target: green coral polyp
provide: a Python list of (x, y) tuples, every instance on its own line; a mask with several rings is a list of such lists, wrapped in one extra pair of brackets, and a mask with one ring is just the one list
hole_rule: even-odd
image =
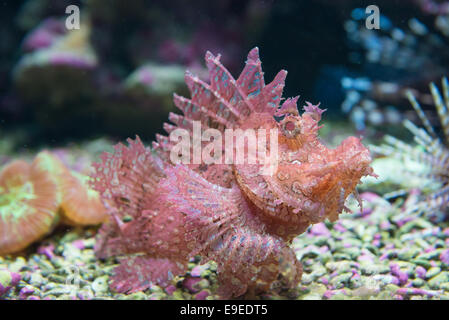
[(7, 191), (0, 187), (0, 218), (5, 219), (11, 217), (16, 220), (30, 212), (29, 211), (29, 207), (25, 203), (26, 201), (36, 199), (34, 192), (34, 187), (31, 182), (27, 182), (21, 185), (10, 187)]
[(21, 160), (16, 160), (5, 166), (0, 172), (0, 255), (18, 252), (24, 249), (32, 243), (40, 239), (51, 231), (57, 221), (57, 210), (58, 206), (57, 197), (57, 188), (56, 183), (51, 175), (44, 169), (40, 165), (41, 158), (38, 155), (31, 164)]

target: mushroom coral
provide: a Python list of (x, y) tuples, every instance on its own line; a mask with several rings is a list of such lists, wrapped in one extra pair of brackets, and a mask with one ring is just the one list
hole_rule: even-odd
[(0, 173), (0, 255), (21, 251), (34, 242), (49, 234), (59, 222), (73, 226), (96, 225), (106, 220), (106, 213), (97, 192), (89, 188), (87, 184), (88, 177), (83, 174), (69, 170), (60, 159), (48, 151), (41, 151), (30, 164), (22, 160), (16, 160), (5, 166)]
[(50, 232), (56, 224), (58, 220), (57, 210), (58, 206), (57, 185), (50, 172), (41, 166), (39, 157), (36, 158), (31, 165), (24, 161), (18, 160), (12, 162), (3, 169), (0, 173), (0, 254), (10, 253), (20, 251), (35, 241), (41, 238)]
[(107, 218), (105, 209), (100, 199), (98, 192), (89, 188), (88, 183), (89, 176), (78, 172), (69, 170), (61, 160), (49, 151), (42, 151), (40, 154), (45, 161), (46, 165), (53, 173), (57, 181), (58, 189), (60, 196), (60, 211), (62, 222), (72, 226), (95, 225), (104, 222)]
[(60, 182), (60, 187), (62, 191), (61, 213), (64, 222), (70, 225), (96, 225), (104, 222), (107, 218), (105, 209), (97, 191), (93, 190), (88, 187), (88, 181), (89, 177), (76, 172), (70, 172), (72, 174), (64, 175)]

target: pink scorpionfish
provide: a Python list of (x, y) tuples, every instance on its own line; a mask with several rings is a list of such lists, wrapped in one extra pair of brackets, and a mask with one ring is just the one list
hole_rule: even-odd
[[(266, 151), (275, 151), (268, 138), (277, 138), (277, 155), (262, 163), (224, 161), (217, 163), (174, 164), (169, 154), (179, 142), (159, 134), (152, 148), (144, 146), (139, 138), (128, 140), (129, 145), (117, 144), (114, 154), (104, 153), (101, 163), (95, 164), (94, 187), (101, 194), (110, 217), (100, 230), (96, 247), (98, 257), (121, 256), (121, 263), (114, 271), (110, 287), (119, 292), (133, 292), (146, 289), (153, 283), (166, 286), (174, 276), (186, 273), (189, 259), (198, 254), (205, 261), (216, 260), (219, 283), (219, 294), (223, 297), (238, 297), (246, 293), (250, 295), (276, 290), (296, 288), (301, 278), (302, 267), (289, 245), (294, 237), (302, 233), (311, 225), (327, 219), (334, 221), (345, 208), (345, 199), (353, 193), (360, 202), (356, 188), (362, 176), (373, 175), (369, 150), (363, 146), (359, 138), (349, 137), (335, 149), (329, 149), (318, 140), (319, 121), (324, 110), (307, 102), (302, 115), (297, 112), (297, 97), (288, 99), (281, 103), (286, 71), (280, 71), (271, 83), (265, 84), (257, 47), (250, 52), (241, 75), (236, 80), (220, 62), (220, 57), (207, 52), (206, 61), (210, 77), (210, 84), (187, 72), (185, 78), (191, 93), (190, 99), (174, 95), (174, 102), (184, 115), (170, 113), (169, 118), (173, 124), (165, 123), (164, 128), (169, 134), (177, 129), (182, 129), (193, 137), (195, 121), (201, 124), (201, 132), (212, 128), (226, 136), (225, 129), (266, 129)], [(211, 144), (209, 140), (199, 142), (203, 148)], [(195, 143), (187, 149), (192, 156)], [(217, 154), (225, 155), (224, 146)], [(246, 144), (243, 151), (248, 151), (250, 144)], [(234, 143), (234, 150), (240, 146)]]

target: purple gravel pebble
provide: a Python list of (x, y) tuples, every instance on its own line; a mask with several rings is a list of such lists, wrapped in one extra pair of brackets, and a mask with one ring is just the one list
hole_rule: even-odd
[(372, 192), (364, 192), (360, 194), (360, 198), (363, 200), (366, 200), (368, 202), (375, 202), (379, 200), (382, 200), (383, 202), (383, 198), (376, 194)]
[(397, 277), (401, 285), (405, 284), (408, 280), (408, 275), (404, 272), (402, 272), (397, 264), (392, 263), (391, 265), (390, 263), (390, 269), (392, 274)]
[(446, 227), (443, 231), (443, 234), (447, 236), (449, 236), (449, 226), (447, 229)]
[(29, 287), (25, 287), (21, 289), (19, 293), (19, 299), (25, 299), (29, 296), (35, 292), (35, 290), (33, 288)]
[(206, 290), (202, 290), (202, 291), (195, 295), (195, 299), (198, 300), (204, 300), (209, 296), (209, 292)]
[(328, 290), (323, 294), (323, 298), (328, 299), (329, 299), (334, 295), (333, 291), (329, 290)]
[(449, 249), (444, 250), (442, 253), (441, 252), (439, 259), (440, 257), (440, 259), (445, 265), (449, 265)]
[(50, 261), (54, 256), (54, 252), (55, 246), (52, 244), (51, 244), (47, 246), (41, 246), (39, 247), (37, 253), (45, 255)]
[(415, 272), (418, 277), (422, 279), (425, 279), (426, 275), (426, 271), (427, 272), (425, 268), (421, 266), (417, 266), (415, 269)]
[(199, 289), (195, 285), (203, 279), (200, 278), (186, 277), (183, 282), (183, 286), (187, 289), (192, 293), (195, 293), (199, 291)]
[(425, 295), (431, 297), (436, 295), (439, 293), (431, 291), (419, 288), (415, 288), (411, 289), (407, 288), (399, 288), (396, 292), (396, 294), (398, 294), (402, 296), (405, 295)]
[(176, 287), (173, 285), (171, 285), (165, 288), (165, 292), (169, 295), (172, 295), (175, 290), (176, 292)]
[(347, 231), (348, 230), (339, 223), (338, 223), (336, 224), (335, 224), (333, 228), (337, 231), (341, 233), (346, 233)]
[(314, 225), (313, 225), (310, 230), (310, 232), (312, 235), (319, 236), (331, 236), (331, 234), (327, 227), (326, 227), (324, 223), (319, 223)]
[(76, 240), (72, 242), (72, 245), (78, 249), (81, 250), (85, 249), (85, 245), (83, 240), (81, 239), (77, 240)]
[(319, 280), (322, 284), (327, 285), (329, 284), (329, 281), (327, 277), (321, 277)]

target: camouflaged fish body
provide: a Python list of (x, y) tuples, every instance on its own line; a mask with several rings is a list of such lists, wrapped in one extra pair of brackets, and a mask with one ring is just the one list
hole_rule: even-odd
[[(152, 149), (143, 145), (139, 139), (129, 141), (129, 147), (119, 144), (114, 154), (104, 154), (101, 163), (96, 164), (94, 186), (102, 195), (111, 220), (102, 227), (96, 247), (97, 255), (103, 257), (117, 255), (124, 257), (113, 278), (112, 287), (121, 292), (132, 292), (148, 288), (151, 283), (166, 285), (172, 277), (186, 272), (188, 259), (199, 254), (205, 262), (212, 259), (217, 262), (221, 296), (236, 297), (250, 291), (256, 294), (270, 290), (295, 288), (300, 280), (302, 268), (289, 244), (294, 237), (303, 232), (312, 224), (328, 218), (334, 222), (345, 208), (345, 200), (352, 192), (357, 196), (356, 187), (362, 176), (372, 175), (370, 154), (357, 137), (350, 137), (335, 149), (328, 149), (318, 140), (319, 121), (324, 110), (309, 103), (304, 107), (304, 113), (299, 115), (296, 105), (298, 98), (287, 99), (280, 105), (287, 71), (281, 70), (270, 84), (265, 84), (257, 47), (249, 53), (246, 66), (237, 80), (220, 64), (220, 57), (207, 52), (206, 61), (210, 76), (209, 84), (190, 74), (186, 73), (186, 81), (191, 93), (190, 99), (174, 95), (174, 102), (184, 115), (170, 114), (169, 119), (174, 124), (165, 124), (164, 129), (169, 133), (181, 127), (193, 134), (193, 121), (201, 121), (201, 132), (212, 127), (225, 135), (225, 129), (267, 129), (266, 149), (270, 154), (269, 129), (277, 129), (278, 149), (274, 171), (268, 174), (262, 170), (266, 163), (247, 164), (171, 164), (170, 153), (176, 144), (167, 137), (158, 135)], [(204, 148), (211, 142), (201, 142)]]

